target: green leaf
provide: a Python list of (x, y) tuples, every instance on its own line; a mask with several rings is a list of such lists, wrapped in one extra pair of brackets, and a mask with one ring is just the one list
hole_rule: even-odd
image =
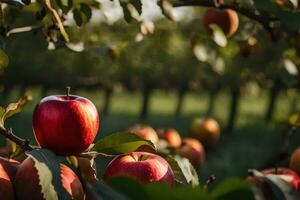
[(239, 179), (235, 178), (232, 178), (218, 185), (211, 193), (215, 200), (230, 200), (235, 199), (252, 200), (254, 199), (254, 195), (253, 194), (249, 183), (244, 180)]
[(83, 13), (86, 19), (84, 20), (87, 22), (91, 19), (92, 15), (92, 11), (90, 7), (88, 7), (90, 6), (84, 3), (80, 3), (80, 9), (81, 13)]
[(209, 194), (197, 187), (195, 188), (189, 186), (177, 187), (171, 187), (165, 184), (159, 183), (154, 183), (147, 185), (142, 185), (134, 180), (127, 177), (116, 177), (118, 178), (113, 178), (108, 181), (109, 185), (130, 199), (138, 200), (143, 199), (143, 200), (162, 199), (172, 199), (177, 200), (175, 199), (182, 200), (180, 199), (195, 200), (202, 199), (206, 200), (210, 200), (212, 199)]
[(2, 68), (7, 67), (9, 63), (9, 59), (6, 53), (1, 49), (0, 50), (0, 68)]
[(3, 126), (4, 128), (4, 123), (6, 119), (22, 111), (23, 109), (32, 98), (30, 97), (32, 96), (23, 96), (15, 103), (11, 103), (6, 107), (4, 113), (3, 111), (3, 107), (1, 107), (0, 112), (1, 113), (3, 113), (0, 116), (1, 116), (0, 121), (0, 126)]
[(58, 0), (56, 1), (58, 5), (61, 9), (62, 9), (63, 13), (67, 14), (71, 9), (73, 6), (73, 1), (71, 0)]
[(131, 178), (127, 177), (117, 177), (109, 180), (108, 183), (111, 187), (123, 194), (129, 199), (141, 199), (145, 200), (150, 198), (147, 197), (147, 193), (144, 186), (139, 183)]
[(81, 26), (83, 24), (83, 20), (82, 17), (81, 12), (78, 8), (74, 8), (73, 11), (73, 17), (77, 26)]
[(267, 175), (266, 174), (263, 178), (267, 183), (272, 191), (273, 196), (272, 196), (274, 200), (290, 200), (297, 199), (299, 198), (297, 193), (294, 190), (290, 184), (291, 183), (285, 182), (287, 181), (282, 180), (282, 178), (277, 175), (271, 174)]
[(128, 132), (117, 132), (105, 137), (96, 143), (90, 151), (94, 151), (101, 154), (112, 155), (116, 155), (128, 153), (132, 152), (138, 149), (143, 146), (146, 146), (155, 149), (155, 146), (149, 141), (141, 138), (135, 134)]
[[(61, 177), (61, 173), (60, 164), (55, 154), (49, 150), (45, 149), (41, 149), (37, 150), (34, 150), (27, 153), (28, 154), (35, 159), (35, 166), (39, 166), (38, 169), (42, 191), (46, 191), (47, 193), (43, 195), (51, 195), (51, 197), (54, 195), (52, 190), (51, 189), (53, 186), (58, 197), (58, 199), (68, 200), (69, 199), (71, 200), (71, 196), (64, 188), (62, 184)], [(48, 198), (51, 199), (53, 198)]]
[(113, 199), (120, 200), (127, 200), (128, 198), (126, 197), (121, 193), (111, 187), (102, 181), (100, 181), (102, 180), (91, 183), (90, 182), (86, 182), (87, 190), (88, 195), (89, 195), (87, 199), (100, 199), (115, 200)]
[(189, 186), (177, 187), (169, 187), (168, 185), (162, 184), (151, 184), (146, 187), (147, 191), (146, 189), (149, 199), (175, 199), (180, 200), (184, 199), (189, 200), (210, 200), (212, 199), (208, 193), (204, 192), (201, 188), (197, 187), (194, 188)]
[(178, 163), (173, 157), (169, 156), (166, 158), (165, 158), (169, 164), (172, 169), (173, 172), (175, 177), (176, 182), (182, 184), (186, 184), (184, 185), (188, 184), (187, 180), (180, 167)]
[(194, 187), (199, 185), (199, 180), (198, 175), (196, 171), (188, 159), (178, 156), (176, 156), (173, 158), (170, 156), (166, 158), (166, 159), (170, 165), (174, 173), (176, 181), (179, 183), (184, 184), (189, 184), (193, 186)]

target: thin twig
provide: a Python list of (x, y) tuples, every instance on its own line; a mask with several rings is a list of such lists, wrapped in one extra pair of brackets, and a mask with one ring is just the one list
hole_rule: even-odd
[(43, 26), (34, 25), (32, 26), (20, 27), (11, 29), (6, 33), (6, 37), (8, 37), (13, 34), (28, 32), (29, 32), (41, 29)]
[(25, 151), (30, 151), (35, 149), (34, 147), (30, 145), (28, 140), (25, 140), (19, 137), (14, 134), (11, 128), (10, 129), (6, 129), (0, 128), (0, 134), (14, 142), (18, 145)]

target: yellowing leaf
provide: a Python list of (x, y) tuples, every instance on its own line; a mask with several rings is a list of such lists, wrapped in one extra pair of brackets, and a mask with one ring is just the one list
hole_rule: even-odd
[(78, 157), (78, 167), (81, 173), (81, 174), (87, 181), (92, 182), (96, 181), (97, 179), (97, 173), (95, 165), (95, 163), (94, 159), (90, 159), (86, 158)]
[(78, 161), (76, 156), (69, 156), (66, 158), (69, 163), (70, 164), (77, 168), (78, 168)]
[(3, 114), (3, 109), (0, 110), (0, 113), (2, 113), (2, 116), (0, 115), (1, 116), (0, 125), (3, 129), (4, 127), (4, 123), (6, 119), (22, 111), (25, 106), (32, 98), (31, 96), (23, 96), (17, 101), (19, 102), (14, 103), (10, 103), (5, 109), (4, 113)]
[(300, 124), (300, 117), (299, 112), (298, 114), (294, 114), (288, 118), (290, 119), (288, 120), (290, 125), (297, 126), (299, 126)]

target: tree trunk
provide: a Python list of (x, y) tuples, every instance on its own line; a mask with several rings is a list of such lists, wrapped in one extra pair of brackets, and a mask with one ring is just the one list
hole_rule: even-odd
[(276, 102), (277, 99), (279, 95), (279, 91), (280, 91), (278, 87), (275, 84), (275, 86), (271, 88), (269, 96), (269, 101), (268, 106), (266, 112), (265, 118), (265, 122), (268, 123), (272, 121), (275, 108)]
[(140, 116), (141, 119), (145, 119), (148, 115), (149, 109), (149, 104), (151, 89), (147, 88), (146, 87), (143, 91), (143, 98), (142, 107), (141, 111)]
[(185, 95), (187, 91), (188, 87), (188, 84), (186, 80), (185, 83), (184, 81), (178, 91), (178, 101), (175, 113), (175, 117), (179, 117), (181, 115), (182, 111), (183, 104)]
[(103, 111), (102, 111), (104, 116), (107, 116), (109, 114), (109, 110), (110, 106), (112, 93), (112, 89), (105, 89), (104, 100)]
[(209, 100), (207, 109), (206, 114), (207, 116), (211, 116), (214, 110), (215, 100), (217, 92), (217, 90), (216, 89), (212, 89), (211, 91), (210, 89), (209, 96)]
[(236, 88), (232, 88), (230, 92), (231, 94), (231, 100), (230, 111), (228, 119), (227, 127), (226, 129), (227, 133), (232, 133), (233, 129), (235, 128), (236, 118), (238, 111), (239, 102), (240, 96), (240, 90)]

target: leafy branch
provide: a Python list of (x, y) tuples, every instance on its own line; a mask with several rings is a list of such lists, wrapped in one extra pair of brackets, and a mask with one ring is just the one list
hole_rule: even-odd
[(55, 24), (58, 28), (60, 31), (66, 42), (69, 42), (69, 37), (65, 29), (61, 19), (57, 11), (52, 7), (51, 0), (44, 0), (44, 4), (45, 6), (52, 15), (53, 20)]

